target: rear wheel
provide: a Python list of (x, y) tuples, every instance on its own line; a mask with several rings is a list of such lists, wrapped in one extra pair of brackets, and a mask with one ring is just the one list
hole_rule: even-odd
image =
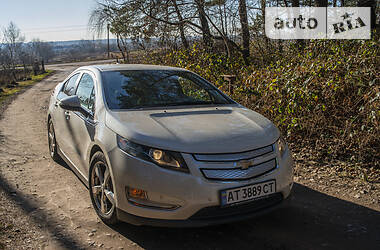
[(52, 120), (50, 119), (48, 123), (48, 138), (49, 152), (51, 157), (54, 161), (58, 162), (62, 159), (61, 158), (58, 153), (57, 146), (57, 145), (54, 128)]
[(102, 152), (96, 152), (92, 158), (91, 163), (90, 169), (89, 190), (91, 198), (92, 203), (94, 208), (101, 220), (107, 224), (115, 224), (118, 222), (116, 214), (116, 204), (115, 200), (116, 198), (114, 192), (113, 181), (111, 176), (109, 167)]

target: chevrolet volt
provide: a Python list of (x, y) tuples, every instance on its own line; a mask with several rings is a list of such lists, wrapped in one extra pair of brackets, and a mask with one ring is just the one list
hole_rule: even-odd
[(97, 65), (78, 68), (61, 83), (56, 86), (51, 96), (47, 120), (48, 139), (50, 155), (55, 160), (63, 159), (88, 187), (93, 207), (100, 218), (106, 223), (111, 224), (122, 221), (137, 225), (194, 227), (225, 223), (247, 219), (270, 211), (284, 203), (290, 195), (293, 183), (293, 161), (288, 146), (273, 123), (258, 113), (237, 103), (200, 76), (187, 70), (173, 67), (146, 65)]

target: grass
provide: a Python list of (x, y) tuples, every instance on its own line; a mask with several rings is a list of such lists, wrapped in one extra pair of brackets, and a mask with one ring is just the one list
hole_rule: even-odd
[(18, 82), (18, 86), (13, 88), (2, 88), (3, 90), (4, 91), (0, 93), (0, 107), (2, 106), (5, 100), (6, 100), (15, 94), (36, 83), (42, 80), (53, 73), (55, 71), (51, 70), (47, 70), (46, 73), (41, 74), (36, 76), (32, 75), (31, 80), (24, 81)]

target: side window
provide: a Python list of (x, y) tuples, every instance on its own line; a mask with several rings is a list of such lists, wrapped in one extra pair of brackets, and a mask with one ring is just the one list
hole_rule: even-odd
[(86, 109), (90, 111), (93, 111), (94, 107), (94, 101), (95, 97), (94, 88), (94, 82), (92, 78), (89, 74), (85, 73), (84, 73), (78, 84), (76, 94), (80, 100), (81, 106)]
[(79, 76), (79, 72), (78, 74), (73, 75), (70, 79), (66, 81), (63, 92), (67, 95), (70, 96), (74, 94), (75, 92), (75, 84)]

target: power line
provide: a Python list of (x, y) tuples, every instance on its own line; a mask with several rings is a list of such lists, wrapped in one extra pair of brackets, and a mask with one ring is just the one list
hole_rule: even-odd
[(89, 27), (86, 25), (71, 25), (69, 26), (59, 26), (51, 27), (37, 28), (25, 29), (22, 31), (28, 31), (43, 30), (41, 31), (45, 30), (58, 29), (70, 28), (83, 27)]
[(77, 29), (73, 28), (75, 29), (65, 29), (45, 31), (36, 31), (22, 32), (26, 34), (39, 33), (37, 34), (44, 33), (53, 33), (62, 32), (73, 31), (88, 30), (88, 28), (75, 28)]

